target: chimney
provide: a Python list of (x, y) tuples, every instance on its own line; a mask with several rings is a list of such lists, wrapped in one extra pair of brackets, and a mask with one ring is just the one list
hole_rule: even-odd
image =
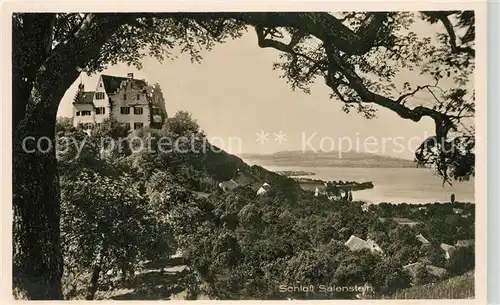
[(127, 78), (132, 79), (133, 79), (134, 75), (133, 73), (127, 73)]

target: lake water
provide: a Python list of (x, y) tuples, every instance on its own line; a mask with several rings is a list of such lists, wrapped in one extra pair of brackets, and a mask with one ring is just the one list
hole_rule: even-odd
[(441, 179), (428, 169), (422, 168), (352, 168), (330, 167), (325, 168), (309, 167), (296, 167), (264, 166), (266, 169), (274, 171), (299, 171), (316, 172), (315, 176), (304, 176), (314, 179), (331, 180), (355, 181), (359, 182), (372, 181), (374, 185), (373, 189), (352, 192), (353, 200), (359, 200), (374, 203), (386, 202), (395, 203), (415, 203), (444, 202), (449, 201), (452, 193), (455, 193), (456, 201), (463, 202), (475, 202), (474, 189), (474, 180), (463, 182), (453, 182), (452, 186), (446, 184), (443, 186)]

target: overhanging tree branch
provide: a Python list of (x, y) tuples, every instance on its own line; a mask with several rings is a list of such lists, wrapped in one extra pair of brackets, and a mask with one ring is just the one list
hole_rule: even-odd
[[(457, 11), (439, 11), (437, 12), (427, 11), (422, 13), (432, 19), (439, 20), (443, 24), (448, 34), (449, 38), (449, 43), (451, 47), (453, 53), (466, 53), (475, 58), (475, 51), (472, 47), (468, 46), (463, 47), (457, 45), (457, 38), (454, 27), (451, 22), (449, 18), (450, 15), (458, 13)], [(467, 31), (468, 33), (473, 29), (474, 25), (471, 25)]]
[(396, 100), (399, 103), (404, 103), (404, 100), (409, 97), (412, 96), (413, 96), (418, 92), (422, 90), (426, 89), (430, 92), (435, 96), (431, 90), (430, 89), (431, 87), (435, 88), (437, 85), (437, 81), (435, 85), (429, 85), (419, 86), (410, 92), (403, 94)]
[(367, 17), (357, 31), (352, 30), (342, 23), (342, 21), (329, 13), (321, 12), (271, 12), (256, 12), (242, 13), (225, 12), (221, 13), (183, 13), (182, 15), (189, 18), (193, 18), (197, 20), (207, 20), (215, 18), (224, 18), (235, 19), (248, 25), (265, 27), (269, 28), (286, 27), (293, 28), (307, 35), (311, 35), (323, 41), (335, 44), (343, 52), (349, 54), (361, 55), (366, 53), (372, 48), (378, 37), (379, 31), (388, 16), (388, 12), (373, 12), (368, 14)]

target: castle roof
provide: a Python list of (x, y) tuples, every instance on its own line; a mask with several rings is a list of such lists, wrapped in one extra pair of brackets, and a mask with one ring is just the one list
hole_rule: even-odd
[(132, 81), (132, 86), (134, 86), (138, 88), (146, 87), (147, 85), (145, 81), (143, 80), (136, 79), (124, 77), (120, 77), (108, 75), (101, 75), (105, 90), (108, 95), (110, 94), (114, 94), (120, 87), (121, 83), (124, 81)]
[(96, 91), (86, 91), (88, 92), (83, 92), (83, 94), (81, 98), (73, 102), (73, 104), (93, 104), (93, 99), (95, 92)]

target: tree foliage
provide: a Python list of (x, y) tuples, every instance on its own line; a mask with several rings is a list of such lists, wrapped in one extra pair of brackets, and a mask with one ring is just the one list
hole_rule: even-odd
[[(65, 298), (94, 298), (102, 292), (124, 287), (127, 282), (137, 282), (141, 276), (134, 279), (135, 272), (142, 272), (147, 264), (168, 260), (175, 249), (181, 251), (183, 261), (188, 267), (190, 297), (195, 298), (201, 294), (217, 299), (327, 299), (356, 299), (358, 291), (320, 291), (319, 286), (332, 287), (371, 287), (371, 297), (386, 296), (409, 286), (411, 278), (401, 267), (417, 261), (447, 268), (455, 275), (471, 270), (470, 253), (466, 251), (446, 263), (439, 243), (444, 241), (452, 244), (459, 239), (473, 238), (474, 218), (458, 221), (443, 234), (442, 219), (454, 214), (453, 207), (460, 207), (468, 213), (474, 208), (461, 203), (424, 205), (427, 214), (419, 214), (414, 204), (380, 204), (363, 213), (360, 202), (330, 199), (304, 191), (291, 179), (267, 171), (259, 167), (249, 167), (236, 157), (222, 153), (216, 159), (207, 156), (214, 151), (200, 149), (186, 157), (183, 150), (163, 151), (157, 148), (160, 142), (153, 139), (151, 147), (138, 151), (132, 150), (102, 154), (97, 139), (108, 136), (118, 142), (131, 139), (131, 134), (122, 133), (120, 127), (110, 120), (88, 133), (77, 128), (61, 131), (59, 141), (65, 136), (87, 143), (79, 153), (74, 144), (72, 149), (58, 155), (61, 178), (62, 204), (61, 230), (64, 260), (63, 286)], [(195, 195), (194, 191), (200, 192), (200, 182), (225, 175), (228, 166), (235, 173), (237, 169), (269, 183), (273, 187), (264, 195), (258, 196), (252, 187), (239, 187), (229, 192), (211, 188), (209, 197)], [(165, 129), (152, 134), (146, 130), (131, 133), (143, 140), (163, 136), (175, 140), (189, 135), (203, 139), (190, 115), (183, 112), (173, 117)], [(368, 251), (352, 251), (343, 244), (352, 235), (375, 240), (385, 252), (379, 254)], [(382, 223), (378, 217), (412, 217), (422, 222), (416, 227), (402, 226), (389, 219)], [(315, 292), (283, 291), (279, 288), (298, 283), (316, 286)], [(416, 284), (434, 281), (421, 269)], [(415, 237), (422, 233), (433, 242), (425, 247)], [(168, 126), (175, 126), (175, 133)]]
[[(83, 149), (79, 152), (75, 148), (60, 154), (59, 160), (61, 179), (61, 227), (62, 251), (64, 264), (63, 285), (65, 297), (93, 299), (98, 291), (113, 289), (117, 274), (121, 274), (121, 280), (130, 280), (146, 261), (168, 258), (175, 248), (171, 231), (165, 221), (159, 215), (158, 203), (151, 198), (140, 182), (136, 179), (137, 175), (127, 163), (127, 152), (113, 153), (113, 159), (103, 155), (97, 148), (99, 140), (106, 135), (110, 137), (117, 131), (109, 126), (113, 122), (106, 123), (95, 129), (90, 135), (78, 129), (71, 133), (61, 134), (59, 139), (71, 139), (80, 144)], [(162, 183), (169, 183), (166, 179)]]

